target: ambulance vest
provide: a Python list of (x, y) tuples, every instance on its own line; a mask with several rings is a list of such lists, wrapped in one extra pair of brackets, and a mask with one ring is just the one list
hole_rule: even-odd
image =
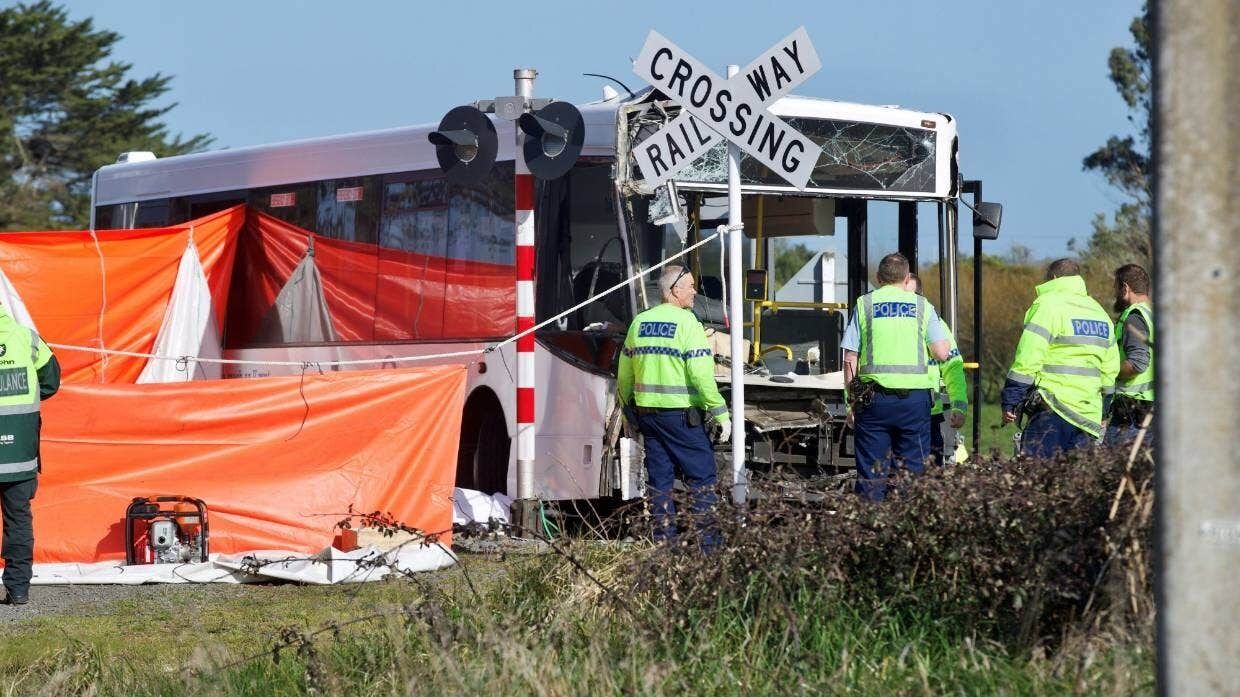
[(51, 359), (51, 353), (41, 343), (33, 332), (10, 321), (7, 331), (0, 332), (0, 481), (20, 481), (34, 476), (38, 469), (40, 392), (37, 371)]

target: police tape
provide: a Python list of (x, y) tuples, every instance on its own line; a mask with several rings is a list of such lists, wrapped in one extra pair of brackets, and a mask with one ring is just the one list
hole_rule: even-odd
[(151, 353), (47, 342), (50, 348), (101, 354), (106, 361), (106, 356), (120, 356), (181, 362), (186, 366), (192, 363), (231, 365), (255, 365), (288, 366), (304, 368), (328, 366), (356, 366), (416, 362), (468, 356), (481, 356), (493, 352), (561, 319), (614, 292), (624, 288), (636, 281), (706, 244), (722, 234), (721, 229), (661, 261), (594, 295), (568, 309), (498, 343), (484, 348), (410, 356), (391, 356), (380, 358), (341, 360), (284, 360), (211, 358), (186, 355), (174, 356)]

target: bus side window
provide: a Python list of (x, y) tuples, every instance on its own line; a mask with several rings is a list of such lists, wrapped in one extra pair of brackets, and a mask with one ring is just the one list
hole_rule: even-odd
[(378, 228), (381, 193), (380, 176), (365, 177), (322, 181), (318, 183), (318, 198), (317, 221), (314, 231), (327, 237), (348, 241), (376, 244), (378, 240)]
[[(565, 305), (561, 310), (584, 301), (618, 284), (625, 279), (624, 247), (614, 208), (614, 196), (609, 164), (579, 165), (570, 172), (569, 191), (568, 261), (572, 290), (571, 305)], [(627, 294), (621, 289), (590, 304), (569, 318), (569, 327), (576, 329), (604, 323), (622, 332), (630, 318)]]

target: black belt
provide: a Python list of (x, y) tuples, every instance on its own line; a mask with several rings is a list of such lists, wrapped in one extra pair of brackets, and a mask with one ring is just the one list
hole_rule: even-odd
[(687, 407), (670, 408), (654, 407), (634, 406), (636, 413), (640, 415), (653, 415), (661, 413), (682, 413), (687, 410)]
[(872, 382), (873, 389), (878, 392), (901, 399), (907, 398), (911, 394), (921, 391), (929, 391), (928, 388), (920, 389), (898, 388), (888, 388), (876, 382)]

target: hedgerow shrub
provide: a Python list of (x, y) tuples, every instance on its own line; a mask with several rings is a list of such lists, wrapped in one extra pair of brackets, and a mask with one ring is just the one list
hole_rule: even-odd
[(824, 603), (840, 600), (885, 611), (923, 613), (965, 631), (1019, 647), (1055, 641), (1071, 630), (1099, 628), (1150, 631), (1153, 609), (1149, 579), (1153, 466), (1147, 450), (1129, 465), (1126, 453), (1092, 448), (1056, 460), (985, 461), (978, 465), (934, 468), (919, 478), (901, 480), (886, 502), (874, 504), (848, 494), (793, 501), (773, 500), (758, 503), (742, 515), (722, 513), (716, 518), (726, 543), (711, 555), (700, 554), (690, 520), (675, 549), (643, 556), (631, 569), (633, 595), (651, 603), (680, 607), (711, 606), (728, 599), (751, 604), (804, 605), (806, 596)]

